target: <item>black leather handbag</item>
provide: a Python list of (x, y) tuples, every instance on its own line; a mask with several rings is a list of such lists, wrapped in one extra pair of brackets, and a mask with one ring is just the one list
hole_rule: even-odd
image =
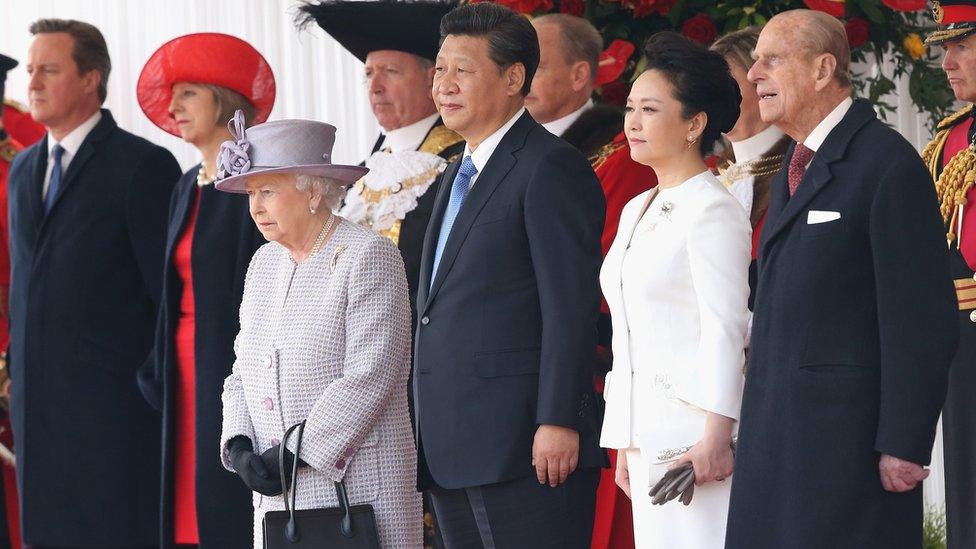
[[(339, 506), (334, 508), (296, 510), (297, 470), (305, 421), (287, 430), (280, 444), (279, 465), (285, 505), (285, 511), (268, 511), (264, 517), (264, 549), (380, 549), (373, 506), (366, 504), (350, 506), (344, 480), (335, 483)], [(291, 472), (290, 493), (286, 479), (284, 452), (288, 439), (297, 428), (297, 438), (294, 461)]]

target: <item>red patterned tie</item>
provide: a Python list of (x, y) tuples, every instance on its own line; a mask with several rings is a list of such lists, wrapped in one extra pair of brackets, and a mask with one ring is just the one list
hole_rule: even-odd
[(795, 146), (788, 168), (788, 180), (790, 197), (794, 196), (801, 181), (805, 173), (807, 166), (814, 155), (814, 151), (800, 143)]

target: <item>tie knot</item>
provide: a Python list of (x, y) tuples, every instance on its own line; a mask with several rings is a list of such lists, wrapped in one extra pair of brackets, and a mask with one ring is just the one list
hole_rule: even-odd
[(469, 178), (475, 175), (478, 171), (472, 160), (471, 155), (464, 157), (459, 168), (459, 173)]
[(54, 160), (55, 159), (60, 160), (63, 154), (65, 149), (59, 144), (57, 144), (53, 147), (52, 151)]

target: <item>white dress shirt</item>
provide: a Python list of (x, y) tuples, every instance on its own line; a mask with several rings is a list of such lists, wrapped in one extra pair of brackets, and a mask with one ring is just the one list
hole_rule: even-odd
[(391, 152), (414, 151), (418, 149), (439, 118), (439, 113), (435, 113), (414, 123), (385, 133), (383, 142), (378, 150), (382, 150), (388, 147)]
[(541, 125), (554, 135), (558, 136), (562, 136), (565, 131), (587, 110), (593, 107), (593, 103), (592, 99), (588, 99), (584, 105), (578, 109), (563, 117)]
[(850, 108), (853, 104), (853, 100), (848, 96), (830, 112), (811, 132), (803, 142), (804, 146), (815, 152), (817, 152), (830, 133), (842, 120)]
[(525, 111), (524, 106), (501, 127), (481, 142), (475, 151), (472, 151), (469, 144), (465, 143), (464, 157), (471, 156), (472, 160), (477, 172), (471, 179), (469, 189), (473, 187), (478, 177), (485, 167), (487, 163), (502, 139)]
[(53, 161), (53, 150), (56, 145), (60, 145), (64, 150), (61, 159), (61, 166), (62, 182), (70, 163), (77, 153), (85, 139), (103, 117), (98, 109), (92, 116), (65, 136), (60, 142), (54, 140), (52, 136), (48, 132), (48, 149), (47, 166), (42, 191), (42, 200), (46, 196), (54, 166)]

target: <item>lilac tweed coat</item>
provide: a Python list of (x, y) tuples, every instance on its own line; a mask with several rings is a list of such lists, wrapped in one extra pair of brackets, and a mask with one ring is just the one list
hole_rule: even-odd
[[(223, 389), (223, 426), (219, 452), (224, 466), (233, 471), (227, 444), (230, 439), (241, 434), (250, 438), (257, 453), (277, 445), (287, 427), (307, 419), (300, 457), (311, 466), (298, 471), (297, 509), (337, 506), (333, 482), (345, 478), (351, 504), (368, 503), (374, 506), (382, 547), (413, 548), (422, 546), (421, 496), (416, 490), (416, 451), (409, 420), (406, 389), (410, 360), (410, 311), (403, 262), (393, 242), (343, 219), (328, 244), (297, 267), (284, 247), (274, 242), (262, 246), (255, 254), (248, 269), (240, 312), (241, 329), (235, 343), (236, 361)], [(284, 508), (282, 496), (269, 497), (254, 493), (255, 547), (262, 547), (264, 512)]]

